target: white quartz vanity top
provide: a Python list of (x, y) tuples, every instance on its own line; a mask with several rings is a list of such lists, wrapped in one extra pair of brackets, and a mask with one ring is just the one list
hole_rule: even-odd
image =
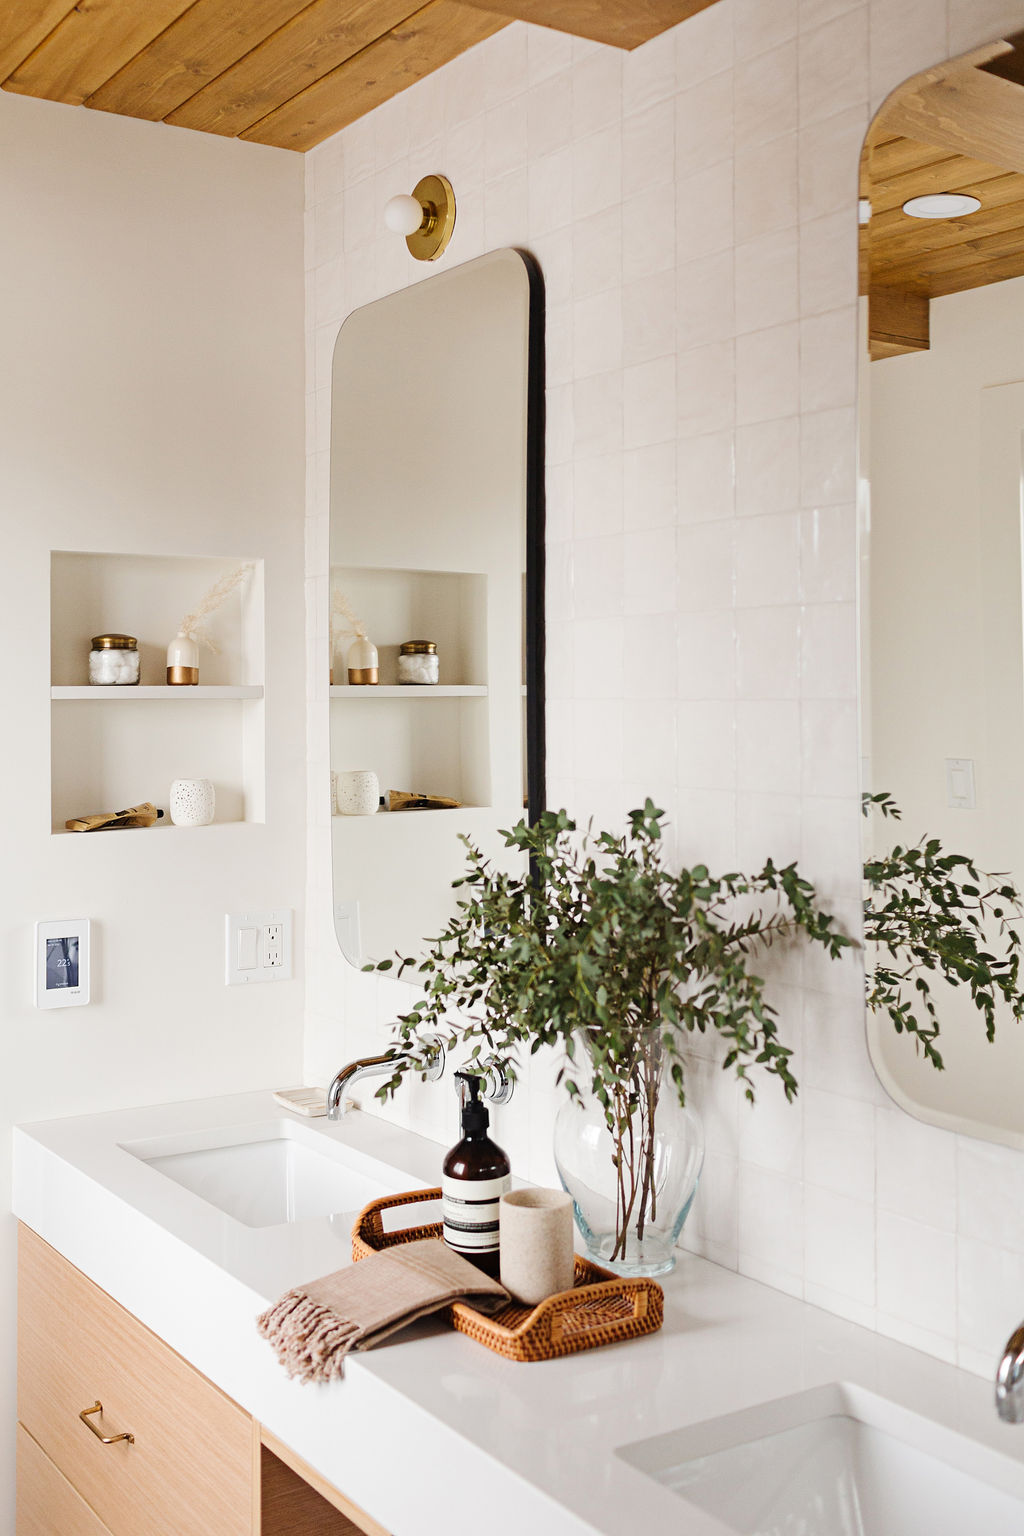
[[(653, 1336), (555, 1361), (526, 1365), (510, 1364), (463, 1336), (426, 1324), (378, 1351), (349, 1358), (344, 1381), (309, 1387), (288, 1381), (254, 1326), (255, 1315), (284, 1289), (350, 1262), (349, 1230), (326, 1218), (258, 1229), (244, 1226), (134, 1158), (122, 1144), (200, 1130), (295, 1119), (265, 1092), (26, 1125), (15, 1129), (14, 1213), (171, 1345), (396, 1536), (513, 1536), (592, 1532), (614, 1536), (721, 1536), (723, 1526), (619, 1458), (619, 1446), (835, 1380), (856, 1383), (1024, 1462), (1024, 1428), (1001, 1425), (994, 1414), (991, 1384), (695, 1257), (684, 1255), (665, 1287), (665, 1327)], [(430, 1185), (436, 1182), (443, 1149), (370, 1116), (352, 1112), (343, 1122), (301, 1121), (318, 1134), (344, 1141)]]

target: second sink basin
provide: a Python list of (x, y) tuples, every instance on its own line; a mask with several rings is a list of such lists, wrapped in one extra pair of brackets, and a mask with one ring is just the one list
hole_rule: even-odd
[(619, 1449), (620, 1457), (719, 1521), (722, 1529), (738, 1536), (964, 1536), (967, 1531), (984, 1531), (986, 1536), (1019, 1536), (1024, 1529), (1024, 1470), (1018, 1462), (856, 1386), (834, 1383)]
[(276, 1119), (260, 1124), (121, 1143), (123, 1150), (245, 1225), (259, 1228), (357, 1212), (373, 1198), (416, 1188), (418, 1181), (358, 1150), (295, 1121)]

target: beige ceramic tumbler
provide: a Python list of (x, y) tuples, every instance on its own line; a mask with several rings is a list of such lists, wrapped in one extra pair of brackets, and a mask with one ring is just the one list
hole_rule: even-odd
[(561, 1191), (534, 1188), (514, 1191), (502, 1197), (499, 1205), (501, 1282), (519, 1302), (533, 1306), (551, 1295), (570, 1289), (574, 1282), (573, 1222), (571, 1196)]

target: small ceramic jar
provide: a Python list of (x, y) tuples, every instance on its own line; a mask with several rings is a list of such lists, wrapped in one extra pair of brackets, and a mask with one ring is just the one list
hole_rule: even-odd
[(92, 637), (89, 661), (89, 684), (131, 686), (138, 685), (140, 661), (136, 638), (123, 634), (109, 634)]
[(377, 773), (367, 770), (339, 771), (336, 776), (336, 807), (339, 815), (373, 815), (379, 810), (380, 788)]
[(199, 681), (199, 647), (197, 641), (191, 636), (180, 631), (168, 646), (166, 668), (166, 683), (172, 686), (196, 686)]
[(212, 781), (205, 779), (176, 779), (170, 787), (170, 818), (176, 826), (204, 826), (213, 822), (215, 811), (215, 790)]
[(376, 647), (364, 636), (358, 636), (348, 648), (346, 660), (348, 683), (352, 686), (373, 686), (379, 683), (378, 654)]
[(436, 644), (429, 641), (408, 641), (399, 646), (398, 663), (398, 684), (419, 685), (437, 685), (439, 677), (439, 661)]

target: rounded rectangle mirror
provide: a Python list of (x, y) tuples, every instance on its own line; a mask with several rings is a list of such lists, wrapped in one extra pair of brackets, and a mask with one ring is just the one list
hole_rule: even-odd
[(1024, 881), (1024, 628), (1021, 488), (1024, 470), (1024, 33), (918, 75), (889, 96), (868, 131), (862, 158), (861, 213), (862, 360), (860, 401), (861, 701), (867, 848), (866, 920), (868, 943), (868, 1040), (875, 1070), (895, 1102), (927, 1122), (1024, 1147), (1024, 1028), (1017, 961), (1021, 913), (1014, 892)]
[(543, 688), (542, 285), (535, 264), (517, 251), (501, 250), (429, 278), (352, 313), (341, 328), (333, 361), (330, 524), (332, 844), (335, 927), (343, 952), (353, 964), (418, 953), (454, 910), (466, 835), (497, 860), (508, 857), (499, 831), (544, 808)]

